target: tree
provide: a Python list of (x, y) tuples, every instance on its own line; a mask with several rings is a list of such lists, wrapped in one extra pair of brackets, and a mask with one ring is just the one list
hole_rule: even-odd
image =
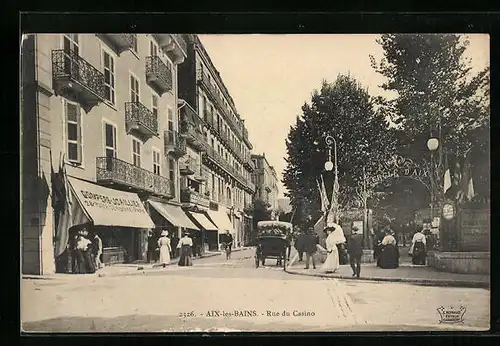
[(337, 140), (337, 155), (340, 189), (339, 204), (344, 208), (354, 205), (360, 198), (360, 188), (363, 182), (363, 167), (366, 175), (374, 174), (393, 154), (395, 150), (393, 135), (383, 114), (374, 110), (372, 99), (365, 89), (354, 79), (347, 75), (339, 75), (334, 83), (323, 81), (320, 91), (314, 91), (310, 104), (304, 104), (302, 117), (297, 117), (295, 126), (290, 129), (286, 143), (287, 155), (283, 182), (289, 191), (287, 195), (296, 211), (294, 218), (300, 224), (309, 226), (311, 221), (316, 221), (320, 214), (320, 199), (316, 181), (323, 172), (329, 200), (333, 184), (334, 172), (324, 172), (324, 166), (328, 152), (324, 138), (324, 134), (329, 134)]
[[(391, 99), (379, 97), (376, 101), (380, 111), (390, 117), (393, 122), (398, 125), (398, 143), (404, 154), (436, 174), (430, 176), (433, 190), (439, 193), (442, 189), (443, 170), (445, 158), (442, 153), (448, 152), (449, 164), (453, 167), (460, 166), (466, 153), (473, 150), (471, 157), (477, 161), (473, 166), (484, 166), (477, 173), (480, 177), (479, 181), (485, 184), (489, 179), (489, 91), (489, 66), (476, 74), (471, 73), (471, 61), (465, 59), (464, 53), (470, 42), (459, 35), (447, 34), (443, 35), (425, 34), (406, 35), (402, 34), (384, 34), (377, 41), (384, 49), (384, 57), (378, 62), (370, 56), (374, 69), (388, 79), (381, 87), (385, 90), (398, 95)], [(435, 158), (435, 169), (430, 170), (431, 160), (426, 145), (427, 139), (431, 136), (438, 137), (443, 148)]]

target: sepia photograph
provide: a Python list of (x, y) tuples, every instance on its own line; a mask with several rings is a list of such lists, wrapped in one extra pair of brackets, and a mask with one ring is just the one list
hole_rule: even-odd
[(451, 33), (309, 34), (55, 33), (24, 33), (20, 39), (20, 189), (20, 324), (22, 333), (85, 333), (314, 332), (489, 331), (490, 319), (490, 35)]

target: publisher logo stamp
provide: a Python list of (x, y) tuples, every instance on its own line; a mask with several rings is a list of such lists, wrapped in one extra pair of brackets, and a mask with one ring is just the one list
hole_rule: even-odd
[(465, 323), (463, 318), (466, 311), (466, 308), (463, 306), (458, 307), (460, 308), (450, 307), (446, 308), (442, 306), (440, 306), (437, 310), (440, 316), (440, 320), (439, 323), (456, 324), (461, 324)]

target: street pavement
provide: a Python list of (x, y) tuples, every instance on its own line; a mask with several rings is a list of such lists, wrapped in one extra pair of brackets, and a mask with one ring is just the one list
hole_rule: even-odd
[[(137, 275), (114, 276), (70, 275), (52, 280), (23, 279), (21, 285), (21, 311), (22, 327), (25, 332), (231, 332), (246, 331), (276, 332), (307, 331), (398, 331), (489, 330), (489, 290), (476, 288), (429, 287), (387, 282), (378, 283), (294, 275), (288, 274), (270, 259), (265, 267), (255, 268), (253, 256), (254, 251), (250, 249), (234, 253), (231, 261), (219, 256), (196, 260), (192, 267), (170, 266), (166, 268), (142, 271)], [(440, 323), (440, 316), (437, 309), (442, 306), (447, 309), (466, 307), (463, 323), (455, 324)]]

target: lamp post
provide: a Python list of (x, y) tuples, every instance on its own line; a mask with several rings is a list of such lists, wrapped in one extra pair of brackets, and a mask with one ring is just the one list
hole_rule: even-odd
[[(334, 181), (332, 194), (334, 193), (338, 193), (338, 176), (337, 153), (337, 144), (336, 139), (332, 136), (325, 133), (323, 135), (325, 138), (325, 143), (327, 147), (328, 151), (328, 160), (324, 164), (324, 169), (329, 172), (333, 170), (335, 175), (334, 177)], [(314, 141), (314, 145), (319, 145), (318, 141)], [(333, 163), (332, 160), (332, 144), (333, 146), (333, 159)], [(335, 221), (338, 222), (338, 218), (335, 214)]]
[(429, 174), (430, 176), (431, 181), (430, 190), (430, 199), (431, 197), (430, 206), (430, 212), (431, 226), (432, 228), (433, 216), (433, 211), (435, 199), (435, 185), (434, 178), (436, 171), (435, 173), (436, 168), (434, 162), (434, 153), (439, 147), (439, 141), (437, 138), (431, 137), (427, 142), (427, 146), (431, 154), (431, 165)]

